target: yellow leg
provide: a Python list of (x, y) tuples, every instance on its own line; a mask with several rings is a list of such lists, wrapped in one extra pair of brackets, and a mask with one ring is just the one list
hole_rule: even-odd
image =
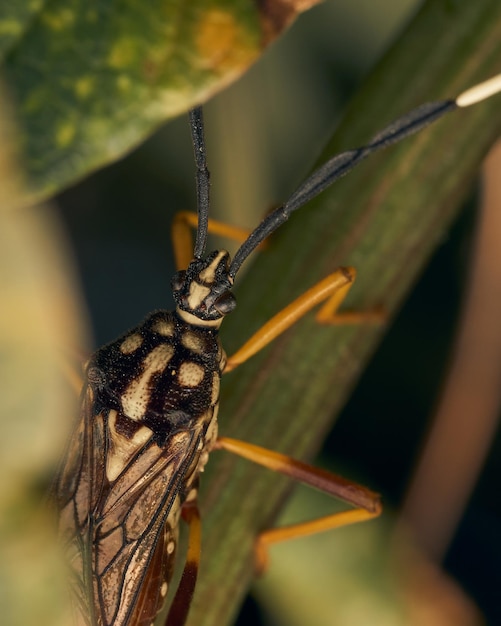
[(224, 449), (277, 472), (286, 475), (345, 501), (356, 508), (312, 520), (284, 527), (263, 531), (256, 541), (256, 563), (258, 571), (262, 572), (266, 569), (268, 561), (268, 548), (275, 543), (337, 528), (377, 517), (382, 512), (379, 495), (362, 486), (337, 475), (301, 462), (279, 453), (241, 441), (224, 437), (219, 437), (215, 445), (215, 449)]
[[(196, 229), (198, 220), (196, 213), (188, 211), (182, 211), (175, 214), (172, 226), (172, 238), (175, 263), (177, 269), (185, 269), (189, 264), (193, 257), (193, 241), (192, 230)], [(249, 230), (229, 225), (209, 218), (208, 223), (208, 232), (212, 234), (222, 236), (242, 243), (247, 238), (251, 231)]]
[(225, 373), (234, 369), (255, 354), (290, 327), (318, 304), (325, 302), (324, 306), (318, 312), (316, 318), (319, 323), (325, 324), (358, 323), (363, 322), (380, 323), (384, 317), (381, 311), (336, 313), (345, 298), (356, 277), (356, 270), (352, 267), (341, 267), (308, 290), (272, 318), (257, 331), (237, 352), (228, 358)]

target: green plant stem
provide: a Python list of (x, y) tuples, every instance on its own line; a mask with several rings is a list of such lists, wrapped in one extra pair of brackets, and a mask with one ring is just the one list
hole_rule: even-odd
[[(360, 311), (383, 306), (388, 324), (436, 246), (445, 235), (463, 197), (470, 190), (480, 162), (501, 130), (501, 106), (499, 97), (467, 110), (456, 112), (419, 135), (371, 159), (293, 217), (273, 239), (236, 290), (239, 307), (224, 324), (223, 335), (230, 354), (270, 316), (339, 265), (355, 265), (359, 274), (346, 306)], [(220, 432), (307, 459), (312, 457), (332, 424), (334, 413), (341, 408), (367, 360), (384, 334), (385, 326), (318, 327), (311, 314), (256, 357), (225, 377), (220, 411)], [(339, 151), (359, 145), (395, 117), (426, 101), (455, 96), (465, 88), (501, 71), (501, 4), (496, 0), (477, 0), (473, 3), (433, 0), (428, 1), (404, 34), (369, 77), (319, 161)], [(289, 487), (286, 480), (219, 451), (212, 455), (202, 482), (203, 558), (199, 581), (188, 624), (192, 626), (223, 626), (231, 623), (253, 576), (253, 540), (259, 530), (270, 526)]]

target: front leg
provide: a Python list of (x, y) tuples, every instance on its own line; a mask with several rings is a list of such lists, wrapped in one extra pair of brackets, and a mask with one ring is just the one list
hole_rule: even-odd
[(259, 351), (293, 325), (314, 307), (323, 302), (324, 304), (317, 313), (316, 320), (322, 324), (371, 323), (381, 323), (385, 315), (379, 310), (356, 312), (348, 312), (339, 314), (338, 310), (344, 300), (356, 277), (356, 270), (352, 267), (341, 267), (316, 284), (274, 316), (257, 331), (236, 353), (229, 357), (224, 372), (226, 373), (234, 369)]

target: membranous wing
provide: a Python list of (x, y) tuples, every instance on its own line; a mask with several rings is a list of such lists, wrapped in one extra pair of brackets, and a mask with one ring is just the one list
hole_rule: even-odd
[(173, 569), (182, 483), (188, 469), (195, 464), (200, 435), (180, 429), (159, 446), (148, 426), (136, 424), (115, 410), (94, 412), (93, 391), (89, 385), (84, 394), (81, 417), (57, 483), (56, 496), (60, 510), (60, 531), (71, 565), (80, 623), (107, 626), (150, 624), (162, 604)]

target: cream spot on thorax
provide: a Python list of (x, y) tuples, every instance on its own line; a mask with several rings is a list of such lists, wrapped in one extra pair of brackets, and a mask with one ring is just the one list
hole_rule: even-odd
[(141, 346), (143, 342), (143, 337), (138, 333), (134, 333), (128, 337), (124, 340), (120, 347), (120, 351), (125, 355), (130, 354), (137, 350)]
[(181, 386), (186, 387), (195, 387), (199, 385), (202, 381), (205, 375), (204, 368), (200, 365), (196, 363), (189, 361), (185, 361), (180, 365), (178, 375), (178, 381)]
[(152, 330), (163, 336), (169, 337), (174, 335), (174, 324), (170, 321), (162, 319), (158, 319), (152, 326)]
[(202, 354), (204, 350), (204, 342), (202, 338), (197, 334), (190, 331), (186, 331), (181, 338), (182, 345), (189, 350), (197, 354)]

